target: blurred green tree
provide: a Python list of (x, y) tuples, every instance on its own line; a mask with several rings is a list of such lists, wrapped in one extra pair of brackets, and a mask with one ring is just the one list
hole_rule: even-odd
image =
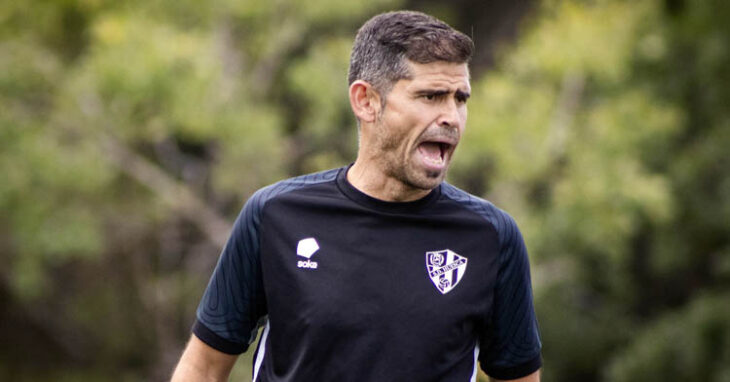
[[(341, 37), (366, 15), (380, 9), (387, 3), (320, 1), (113, 2), (103, 1), (46, 1), (32, 4), (2, 3), (1, 12), (0, 108), (0, 171), (5, 175), (0, 187), (2, 264), (0, 283), (5, 309), (15, 312), (11, 324), (27, 321), (63, 356), (48, 355), (56, 364), (37, 366), (31, 344), (18, 353), (0, 351), (0, 378), (85, 379), (121, 378), (165, 380), (189, 334), (194, 309), (234, 217), (246, 197), (257, 188), (280, 178), (291, 170), (342, 163), (354, 149), (338, 142), (338, 137), (350, 134), (351, 119), (330, 102), (345, 93), (348, 44)], [(309, 108), (330, 107), (327, 113), (308, 113)], [(25, 343), (18, 332), (10, 343)], [(306, 86), (309, 75), (322, 79)], [(328, 155), (333, 146), (340, 147), (340, 154)], [(329, 59), (331, 66), (312, 65)]]
[[(496, 68), (475, 83), (468, 130), (451, 178), (513, 212), (522, 226), (534, 260), (534, 278), (538, 312), (545, 344), (545, 379), (565, 381), (608, 380), (663, 380), (670, 379), (725, 380), (728, 372), (716, 342), (702, 340), (708, 330), (722, 334), (730, 324), (720, 324), (723, 310), (709, 308), (723, 298), (702, 299), (703, 290), (728, 290), (729, 187), (727, 105), (729, 31), (725, 21), (729, 7), (712, 1), (666, 2), (572, 1), (544, 3), (513, 48), (504, 50)], [(679, 351), (680, 344), (651, 337), (667, 333), (669, 322), (689, 325), (678, 341), (695, 345)], [(686, 357), (692, 373), (708, 365), (715, 365), (693, 378), (677, 367), (661, 370), (677, 357)], [(700, 307), (674, 311), (687, 304)], [(653, 353), (639, 358), (637, 351)]]
[[(470, 0), (447, 4), (430, 1), (249, 0), (169, 1), (46, 0), (32, 3), (0, 2), (0, 313), (0, 339), (0, 380), (166, 380), (187, 338), (193, 313), (230, 224), (246, 197), (257, 188), (286, 176), (345, 164), (355, 157), (356, 129), (346, 98), (346, 72), (353, 31), (371, 14), (405, 5), (431, 11), (472, 34), (480, 50), (502, 47), (477, 57), (474, 65), (469, 125), (449, 180), (496, 203), (517, 217), (532, 255), (535, 297), (544, 341), (545, 380), (568, 381), (698, 380), (729, 381), (727, 295), (730, 290), (730, 112), (730, 23), (730, 4), (719, 0), (551, 1), (537, 5), (521, 27), (513, 27), (529, 5), (497, 2), (492, 5), (506, 17), (478, 19), (493, 10)], [(249, 379), (250, 353), (234, 370), (235, 379)], [(499, 40), (518, 29), (516, 41)]]

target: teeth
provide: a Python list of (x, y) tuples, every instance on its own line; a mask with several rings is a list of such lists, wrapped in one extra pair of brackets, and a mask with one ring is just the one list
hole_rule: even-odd
[(441, 157), (438, 158), (438, 159), (427, 157), (424, 158), (424, 159), (429, 162), (435, 164), (443, 164), (444, 162), (443, 158)]
[(427, 164), (439, 167), (444, 166), (446, 161), (446, 144), (437, 142), (424, 142), (419, 145), (417, 149), (426, 164)]

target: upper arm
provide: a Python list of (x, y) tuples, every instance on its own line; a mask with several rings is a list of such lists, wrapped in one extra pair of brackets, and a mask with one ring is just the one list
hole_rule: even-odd
[(201, 381), (227, 381), (229, 375), (233, 367), (238, 356), (223, 353), (209, 346), (203, 342), (193, 334), (176, 368), (172, 378), (172, 382)]
[[(488, 375), (505, 380), (522, 380), (522, 376), (534, 374), (541, 366), (541, 347), (534, 308), (527, 251), (522, 236), (513, 219), (500, 210), (496, 220), (495, 227), (499, 233), (500, 240), (499, 267), (495, 286), (491, 316), (481, 336), (481, 350), (479, 358), (483, 369)], [(526, 382), (537, 379), (525, 379)]]
[(194, 334), (209, 346), (229, 354), (239, 354), (247, 350), (248, 346), (253, 340), (262, 317), (266, 315), (266, 303), (261, 272), (259, 237), (260, 213), (262, 206), (261, 194), (257, 193), (249, 199), (236, 220), (231, 234), (221, 254), (215, 269), (197, 309), (197, 320), (193, 328)]

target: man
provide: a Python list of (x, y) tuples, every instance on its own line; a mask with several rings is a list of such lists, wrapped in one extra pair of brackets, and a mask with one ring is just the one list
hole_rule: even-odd
[(350, 60), (349, 99), (359, 127), (359, 151), (354, 165), (290, 179), (259, 190), (244, 206), (199, 306), (193, 334), (172, 379), (176, 381), (226, 380), (237, 356), (254, 341), (258, 327), (265, 325), (254, 362), (253, 381), (475, 381), (478, 363), (493, 380), (539, 381), (540, 344), (532, 302), (528, 260), (522, 238), (513, 220), (501, 210), (442, 181), (465, 126), (470, 90), (468, 64), (473, 48), (472, 40), (435, 18), (417, 12), (393, 12), (375, 16), (358, 31)]

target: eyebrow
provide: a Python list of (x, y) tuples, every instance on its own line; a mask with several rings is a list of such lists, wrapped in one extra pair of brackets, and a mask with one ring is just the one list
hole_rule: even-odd
[[(427, 89), (423, 90), (416, 91), (416, 95), (427, 95), (440, 96), (447, 95), (451, 93), (451, 91), (442, 89)], [(466, 99), (470, 98), (470, 93), (459, 90), (455, 90), (455, 97), (462, 97)]]
[(447, 90), (437, 89), (423, 89), (425, 90), (420, 90), (415, 93), (418, 95), (427, 95), (440, 96), (445, 95), (451, 93)]
[(462, 97), (465, 99), (466, 99), (470, 98), (470, 94), (469, 92), (465, 92), (460, 90), (457, 90), (455, 93), (456, 97)]

